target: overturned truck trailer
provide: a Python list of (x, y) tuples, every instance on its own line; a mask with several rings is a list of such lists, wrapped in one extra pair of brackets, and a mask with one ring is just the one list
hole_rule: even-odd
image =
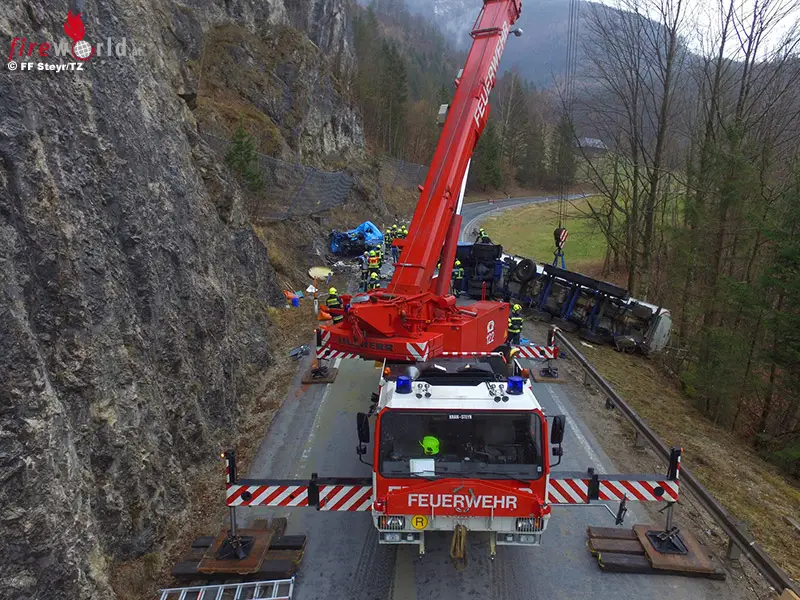
[(627, 289), (555, 266), (537, 264), (529, 259), (504, 253), (501, 244), (459, 243), (457, 257), (466, 271), (461, 291), (472, 298), (500, 298), (506, 301), (514, 300), (524, 306), (531, 316), (539, 320), (556, 324), (565, 331), (580, 332), (581, 337), (593, 343), (611, 343), (619, 350), (651, 354), (663, 350), (668, 343), (672, 324), (671, 314), (668, 309), (631, 298)]

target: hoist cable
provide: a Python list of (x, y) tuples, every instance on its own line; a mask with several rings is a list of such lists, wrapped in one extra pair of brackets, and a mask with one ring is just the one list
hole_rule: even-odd
[[(563, 106), (563, 125), (570, 128), (569, 142), (571, 151), (572, 125), (575, 82), (575, 74), (577, 62), (579, 18), (579, 0), (570, 0), (568, 20), (568, 27)], [(559, 195), (558, 218), (558, 228), (562, 228), (566, 220), (566, 200), (568, 188), (563, 166), (559, 165), (563, 169), (559, 174)], [(560, 140), (559, 147), (567, 140), (565, 135), (564, 139)], [(562, 149), (562, 153), (569, 150)], [(559, 135), (564, 134), (560, 130)]]

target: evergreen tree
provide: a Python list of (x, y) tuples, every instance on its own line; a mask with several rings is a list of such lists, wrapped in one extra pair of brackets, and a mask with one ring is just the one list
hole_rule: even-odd
[(561, 118), (554, 134), (552, 142), (551, 159), (552, 176), (554, 183), (559, 186), (569, 186), (574, 183), (575, 177), (576, 163), (573, 148), (573, 130), (568, 115), (564, 114)]
[(491, 118), (486, 126), (475, 150), (475, 175), (476, 183), (484, 190), (490, 187), (497, 189), (501, 187), (503, 183), (502, 170), (501, 166), (502, 150), (497, 128)]
[(231, 146), (225, 157), (225, 162), (231, 169), (242, 177), (252, 191), (258, 191), (263, 189), (264, 181), (258, 166), (258, 156), (255, 143), (250, 135), (244, 127), (243, 120), (240, 119), (240, 124), (235, 132), (231, 142)]
[(520, 184), (524, 186), (536, 186), (541, 184), (544, 180), (545, 170), (544, 166), (545, 152), (544, 130), (541, 123), (536, 119), (532, 119), (524, 133), (524, 150), (522, 153), (522, 160), (517, 170), (516, 177)]

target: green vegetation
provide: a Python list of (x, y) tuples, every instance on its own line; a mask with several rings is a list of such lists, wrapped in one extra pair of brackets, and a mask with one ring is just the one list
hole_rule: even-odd
[[(694, 406), (709, 420), (748, 441), (758, 451), (796, 477), (800, 476), (800, 319), (796, 298), (800, 297), (800, 136), (796, 133), (800, 99), (796, 93), (798, 66), (794, 53), (800, 41), (800, 32), (793, 30), (775, 45), (765, 41), (782, 19), (773, 0), (765, 0), (764, 12), (754, 15), (733, 2), (720, 4), (714, 43), (702, 48), (703, 56), (690, 58), (684, 41), (694, 35), (683, 4), (666, 4), (648, 0), (634, 12), (619, 12), (599, 4), (592, 5), (586, 20), (587, 55), (596, 75), (585, 91), (582, 126), (604, 140), (608, 153), (585, 148), (582, 165), (600, 194), (593, 204), (593, 219), (608, 243), (610, 261), (627, 273), (627, 286), (633, 296), (671, 309), (676, 327), (666, 359)], [(685, 85), (686, 81), (704, 82), (700, 90)]]
[(377, 152), (412, 162), (428, 164), (433, 154), (440, 130), (436, 124), (436, 115), (440, 104), (449, 102), (452, 95), (452, 80), (459, 67), (460, 61), (433, 24), (420, 16), (411, 15), (402, 2), (391, 0), (375, 0), (365, 9), (352, 5), (355, 16), (353, 21), (355, 50), (358, 68), (353, 80), (353, 89), (363, 117), (365, 135), (371, 147)]
[(757, 453), (737, 436), (704, 418), (691, 401), (679, 393), (673, 379), (661, 372), (653, 361), (619, 353), (608, 347), (590, 347), (580, 346), (580, 350), (642, 418), (667, 442), (684, 448), (683, 462), (703, 483), (737, 518), (745, 520), (758, 541), (796, 579), (800, 574), (800, 554), (796, 551), (797, 532), (784, 516), (796, 518), (800, 499), (800, 490), (784, 478), (777, 469), (765, 463)]
[[(417, 15), (411, 15), (402, 3), (395, 0), (373, 0), (367, 9), (355, 7), (354, 30), (357, 70), (353, 80), (353, 89), (363, 117), (365, 135), (370, 146), (378, 153), (417, 163), (429, 164), (441, 131), (435, 121), (440, 104), (451, 104), (454, 93), (453, 78), (463, 65), (464, 57), (455, 52), (429, 20)], [(491, 116), (475, 151), (468, 184), (471, 190), (484, 192), (494, 190), (506, 191), (517, 187), (554, 189), (571, 184), (575, 176), (575, 161), (572, 149), (572, 131), (566, 120), (559, 124), (547, 120), (553, 100), (549, 93), (540, 92), (514, 72), (506, 72), (498, 80), (491, 98)]]
[[(558, 204), (554, 202), (520, 208), (508, 209), (488, 218), (483, 224), (492, 240), (503, 245), (507, 251), (544, 263), (552, 263), (554, 248), (553, 230), (558, 226)], [(570, 234), (564, 249), (567, 267), (571, 270), (592, 274), (596, 274), (602, 265), (606, 250), (605, 239), (592, 220), (583, 217), (588, 211), (588, 200), (579, 200), (568, 204), (565, 224)]]
[(231, 142), (230, 148), (225, 157), (226, 164), (235, 172), (240, 175), (247, 184), (251, 191), (257, 192), (264, 188), (264, 180), (258, 165), (258, 155), (256, 151), (255, 143), (249, 133), (246, 131), (241, 121), (239, 126), (235, 132)]

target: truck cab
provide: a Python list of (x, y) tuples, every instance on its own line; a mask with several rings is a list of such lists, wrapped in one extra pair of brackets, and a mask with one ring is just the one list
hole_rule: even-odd
[[(558, 420), (555, 440), (548, 440), (548, 423), (530, 385), (528, 373), (517, 362), (499, 354), (489, 356), (436, 359), (413, 365), (391, 365), (385, 369), (377, 399), (370, 414), (375, 416), (373, 457), (373, 519), (382, 544), (418, 544), (423, 555), (425, 532), (454, 531), (458, 523), (471, 532), (488, 532), (492, 557), (497, 545), (539, 545), (550, 515), (546, 492), (550, 469), (549, 442), (560, 444), (564, 421)], [(363, 442), (369, 438), (368, 414), (359, 415), (360, 454), (367, 452)]]

